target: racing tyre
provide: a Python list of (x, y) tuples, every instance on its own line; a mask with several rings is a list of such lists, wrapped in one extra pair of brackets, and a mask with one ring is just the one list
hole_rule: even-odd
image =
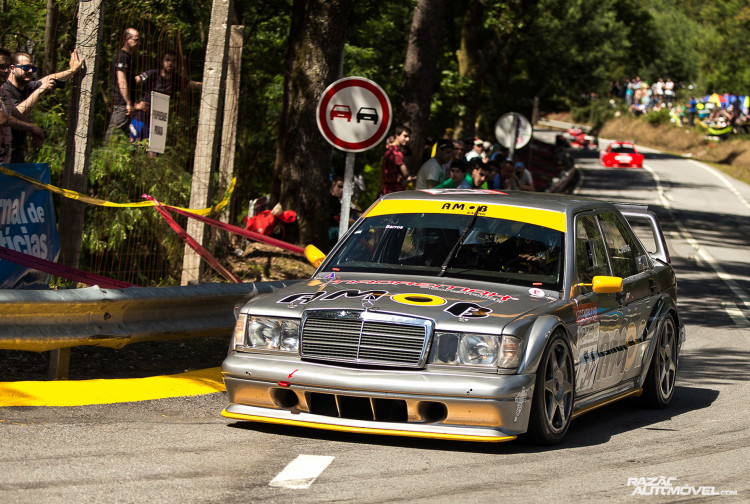
[(667, 315), (660, 326), (656, 346), (644, 384), (644, 401), (650, 407), (657, 409), (666, 408), (670, 403), (674, 395), (678, 361), (677, 353), (678, 349), (678, 335), (676, 326), (672, 315)]
[(573, 361), (569, 348), (561, 334), (556, 332), (552, 337), (545, 350), (538, 369), (532, 402), (528, 433), (531, 440), (537, 444), (550, 445), (560, 442), (566, 433), (570, 424), (574, 399), (575, 381)]

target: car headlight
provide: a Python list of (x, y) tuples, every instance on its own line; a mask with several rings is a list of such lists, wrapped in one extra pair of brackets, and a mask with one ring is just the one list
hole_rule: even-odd
[(458, 333), (438, 332), (435, 336), (435, 344), (431, 359), (431, 363), (435, 364), (469, 366), (479, 366), (489, 368), (517, 368), (520, 358), (520, 340), (512, 336), (499, 336), (471, 333)]
[(235, 346), (242, 345), (247, 349), (274, 350), (289, 352), (297, 352), (299, 347), (299, 329), (300, 325), (298, 320), (282, 319), (252, 316), (245, 314), (239, 314), (235, 328)]

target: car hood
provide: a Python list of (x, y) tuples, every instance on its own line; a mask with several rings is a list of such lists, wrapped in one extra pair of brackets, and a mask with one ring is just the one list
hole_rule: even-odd
[(293, 318), (301, 317), (305, 310), (333, 310), (370, 311), (402, 315), (434, 320), (437, 330), (477, 330), (499, 334), (508, 323), (527, 314), (543, 311), (551, 303), (559, 301), (559, 293), (540, 289), (485, 282), (470, 281), (444, 277), (404, 277), (396, 279), (391, 275), (357, 273), (315, 278), (300, 282), (271, 294), (255, 298), (242, 307), (242, 312), (251, 314)]

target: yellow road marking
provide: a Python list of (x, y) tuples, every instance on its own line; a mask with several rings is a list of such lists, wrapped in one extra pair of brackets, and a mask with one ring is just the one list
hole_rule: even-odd
[(226, 391), (219, 367), (171, 375), (141, 378), (52, 381), (41, 382), (37, 381), (0, 382), (0, 407), (17, 406), (75, 406), (142, 401), (174, 397), (193, 396)]

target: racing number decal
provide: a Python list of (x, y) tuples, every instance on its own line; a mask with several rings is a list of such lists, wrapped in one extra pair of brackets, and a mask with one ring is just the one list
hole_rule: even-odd
[(417, 293), (415, 294), (399, 294), (391, 296), (392, 300), (398, 303), (415, 306), (439, 306), (445, 304), (446, 300), (440, 297), (426, 294)]

